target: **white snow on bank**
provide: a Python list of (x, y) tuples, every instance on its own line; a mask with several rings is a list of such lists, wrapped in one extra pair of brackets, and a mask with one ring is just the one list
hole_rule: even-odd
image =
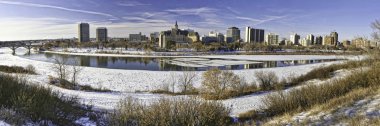
[(96, 123), (96, 122), (91, 121), (89, 117), (83, 117), (75, 121), (76, 124), (83, 126), (97, 126)]
[[(201, 56), (194, 55), (190, 55), (178, 56), (174, 55), (178, 52), (153, 52), (150, 54), (146, 53), (143, 51), (130, 50), (124, 51), (120, 51), (120, 49), (110, 50), (106, 50), (104, 51), (116, 52), (118, 51), (122, 54), (112, 54), (100, 53), (98, 49), (91, 48), (87, 49), (88, 48), (80, 49), (72, 48), (68, 48), (67, 52), (66, 52), (62, 49), (54, 49), (54, 51), (44, 51), (48, 53), (65, 54), (73, 55), (90, 56), (98, 56), (119, 57), (175, 57), (180, 58), (185, 57), (190, 58), (188, 57), (203, 58), (220, 58), (227, 59), (248, 60), (263, 60), (268, 61), (289, 60), (299, 60), (320, 59), (324, 59), (351, 58), (355, 58), (352, 56), (347, 56), (325, 55), (199, 55)], [(163, 54), (170, 54), (168, 55), (161, 55)], [(185, 52), (180, 52), (183, 53), (187, 53)]]
[(11, 125), (1, 120), (0, 121), (0, 126), (11, 126)]
[[(178, 76), (182, 74), (182, 72), (174, 71), (170, 72), (164, 71), (127, 70), (98, 68), (90, 67), (85, 67), (79, 77), (79, 85), (89, 85), (96, 88), (105, 88), (117, 92), (110, 93), (88, 92), (68, 90), (53, 86), (48, 85), (48, 75), (55, 75), (51, 69), (52, 63), (45, 62), (26, 59), (11, 55), (9, 49), (5, 48), (0, 48), (0, 65), (11, 65), (22, 66), (24, 67), (31, 64), (36, 68), (38, 75), (30, 75), (29, 80), (34, 83), (45, 86), (48, 86), (63, 93), (70, 96), (77, 96), (82, 103), (88, 104), (100, 109), (113, 109), (120, 100), (129, 96), (149, 102), (149, 101), (153, 101), (162, 97), (173, 97), (171, 96), (143, 93), (133, 93), (136, 91), (146, 91), (158, 89), (161, 87), (163, 82), (170, 79), (173, 75)], [(255, 81), (254, 73), (258, 71), (274, 71), (280, 78), (286, 78), (290, 76), (298, 76), (306, 73), (310, 71), (314, 68), (335, 63), (339, 63), (343, 61), (338, 61), (332, 62), (304, 65), (285, 67), (259, 69), (237, 70), (233, 70), (233, 72), (244, 78), (249, 82)], [(232, 111), (231, 115), (235, 115), (250, 110), (259, 108), (261, 105), (261, 98), (268, 93), (263, 93), (261, 94), (256, 94), (220, 101), (228, 107), (232, 107)], [(221, 58), (250, 60), (254, 59), (259, 60), (269, 60), (273, 59), (277, 60), (282, 59), (284, 60), (289, 59), (299, 60), (304, 59), (333, 59), (337, 56), (290, 56), (284, 55), (256, 56), (233, 55), (235, 56), (211, 56), (214, 58)], [(201, 74), (202, 76), (203, 71), (197, 71), (197, 77), (195, 81), (195, 87), (200, 88), (202, 79)], [(16, 52), (22, 52), (22, 48)], [(212, 57), (210, 56), (199, 56), (202, 57)]]

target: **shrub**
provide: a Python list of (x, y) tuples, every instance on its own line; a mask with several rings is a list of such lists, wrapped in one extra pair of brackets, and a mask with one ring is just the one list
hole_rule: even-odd
[(353, 73), (346, 78), (333, 81), (328, 84), (316, 85), (308, 85), (303, 87), (299, 89), (295, 89), (287, 93), (281, 92), (266, 96), (263, 100), (263, 102), (267, 108), (264, 110), (270, 115), (276, 115), (284, 113), (292, 112), (296, 110), (303, 110), (312, 106), (318, 104), (324, 103), (336, 97), (342, 96), (356, 89), (371, 87), (375, 86), (379, 86), (380, 80), (380, 71), (378, 68), (379, 65), (374, 65), (370, 70), (361, 72), (357, 72)]
[(27, 65), (25, 69), (31, 74), (35, 74), (36, 73), (36, 69), (33, 65), (29, 64), (30, 65)]
[(31, 74), (35, 74), (35, 69), (30, 68), (32, 69), (30, 71), (28, 68), (24, 68), (19, 66), (8, 66), (0, 65), (0, 71), (7, 73), (18, 73)]
[(279, 83), (278, 80), (279, 80), (275, 73), (272, 71), (267, 72), (261, 71), (257, 71), (259, 72), (255, 72), (255, 76), (256, 78), (259, 82), (261, 90), (269, 90), (273, 89), (275, 85)]
[(67, 80), (63, 79), (55, 78), (51, 76), (49, 76), (49, 84), (57, 86), (63, 88), (73, 90), (91, 91), (98, 92), (112, 92), (111, 90), (104, 88), (94, 88), (88, 85), (77, 85)]
[(240, 79), (240, 77), (236, 75), (232, 72), (228, 71), (223, 71), (219, 69), (215, 68), (207, 71), (203, 74), (203, 78), (202, 85), (204, 89), (204, 92), (202, 92), (206, 95), (211, 95), (211, 97), (221, 98), (224, 97), (224, 96), (228, 90), (233, 90), (234, 87), (236, 87), (241, 84)]
[(58, 92), (54, 92), (49, 89), (39, 86), (28, 85), (26, 81), (22, 78), (10, 76), (8, 75), (0, 74), (0, 107), (14, 110), (29, 118), (33, 121), (38, 122), (50, 121), (54, 124), (63, 125), (74, 125), (73, 121), (80, 117), (84, 115), (85, 111), (78, 102), (75, 97), (65, 97)]
[(228, 116), (230, 109), (226, 108), (223, 104), (213, 101), (205, 101), (197, 99), (192, 98), (188, 99), (183, 98), (175, 99), (171, 100), (163, 98), (149, 105), (144, 104), (135, 99), (130, 97), (126, 99), (121, 101), (118, 106), (115, 110), (110, 116), (110, 125), (154, 125), (171, 126), (184, 125), (201, 126), (205, 125), (214, 126), (222, 126), (230, 124), (231, 120)]

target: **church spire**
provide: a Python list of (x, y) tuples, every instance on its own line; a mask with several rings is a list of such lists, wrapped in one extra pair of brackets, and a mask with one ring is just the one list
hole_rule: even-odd
[(177, 29), (178, 29), (178, 25), (176, 20), (175, 27)]

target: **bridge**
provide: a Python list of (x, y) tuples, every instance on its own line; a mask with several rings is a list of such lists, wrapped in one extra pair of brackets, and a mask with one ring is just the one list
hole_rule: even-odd
[(34, 47), (39, 47), (43, 46), (44, 42), (45, 41), (35, 40), (26, 40), (22, 41), (0, 41), (0, 48), (4, 47), (8, 47), (8, 48), (12, 49), (12, 54), (14, 55), (16, 53), (16, 49), (20, 47), (26, 47), (24, 48), (28, 49), (28, 53), (30, 54), (31, 49)]

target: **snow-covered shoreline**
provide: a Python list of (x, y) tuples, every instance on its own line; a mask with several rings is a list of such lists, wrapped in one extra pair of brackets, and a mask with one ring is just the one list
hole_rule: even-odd
[[(148, 55), (144, 52), (138, 51), (124, 51), (124, 53), (120, 54), (116, 54), (110, 53), (111, 54), (101, 53), (96, 53), (99, 51), (92, 49), (88, 49), (88, 51), (85, 50), (87, 49), (71, 49), (67, 52), (66, 52), (61, 49), (56, 49), (53, 51), (42, 51), (46, 53), (61, 54), (67, 55), (86, 56), (94, 56), (115, 57), (162, 57), (183, 58), (218, 58), (233, 59), (254, 60), (276, 61), (277, 60), (298, 60), (319, 59), (344, 59), (352, 56), (336, 55)], [(160, 52), (159, 54), (165, 53), (166, 54), (171, 54), (171, 52)], [(159, 52), (155, 52), (153, 53), (157, 53)]]
[[(24, 67), (31, 64), (36, 68), (38, 75), (29, 75), (29, 81), (39, 85), (50, 87), (54, 90), (59, 91), (68, 96), (77, 96), (83, 104), (93, 105), (96, 108), (109, 110), (114, 108), (120, 100), (129, 96), (148, 102), (163, 97), (174, 97), (165, 95), (144, 93), (135, 93), (133, 92), (159, 89), (164, 81), (170, 78), (174, 75), (177, 76), (183, 73), (182, 72), (176, 71), (156, 71), (134, 70), (108, 69), (104, 68), (84, 67), (81, 76), (79, 76), (79, 85), (89, 85), (96, 88), (106, 88), (116, 92), (109, 93), (93, 92), (88, 92), (69, 90), (49, 85), (48, 84), (48, 75), (54, 75), (54, 72), (50, 68), (54, 64), (47, 62), (31, 60), (11, 55), (10, 50), (5, 48), (0, 48), (0, 65), (18, 66), (22, 66)], [(329, 62), (296, 66), (273, 68), (238, 70), (233, 70), (233, 72), (251, 82), (255, 80), (254, 73), (258, 71), (273, 71), (281, 78), (286, 78), (292, 76), (298, 76), (306, 73), (317, 67), (336, 63), (340, 63), (343, 61), (335, 61), (333, 62)], [(232, 108), (232, 112), (231, 115), (235, 115), (250, 110), (259, 108), (261, 104), (261, 99), (265, 94), (257, 95), (254, 94), (246, 96), (220, 101), (227, 106)], [(243, 59), (265, 59), (269, 60), (288, 59), (293, 59), (298, 60), (302, 59), (325, 58), (337, 58), (337, 56), (302, 56), (286, 55), (272, 56), (274, 55), (266, 56), (260, 55), (256, 56), (246, 55), (224, 56), (211, 56), (213, 57), (222, 58)], [(197, 71), (197, 77), (195, 81), (195, 87), (200, 88), (202, 79), (202, 75), (203, 71)], [(212, 57), (210, 56), (199, 56), (202, 57)]]

